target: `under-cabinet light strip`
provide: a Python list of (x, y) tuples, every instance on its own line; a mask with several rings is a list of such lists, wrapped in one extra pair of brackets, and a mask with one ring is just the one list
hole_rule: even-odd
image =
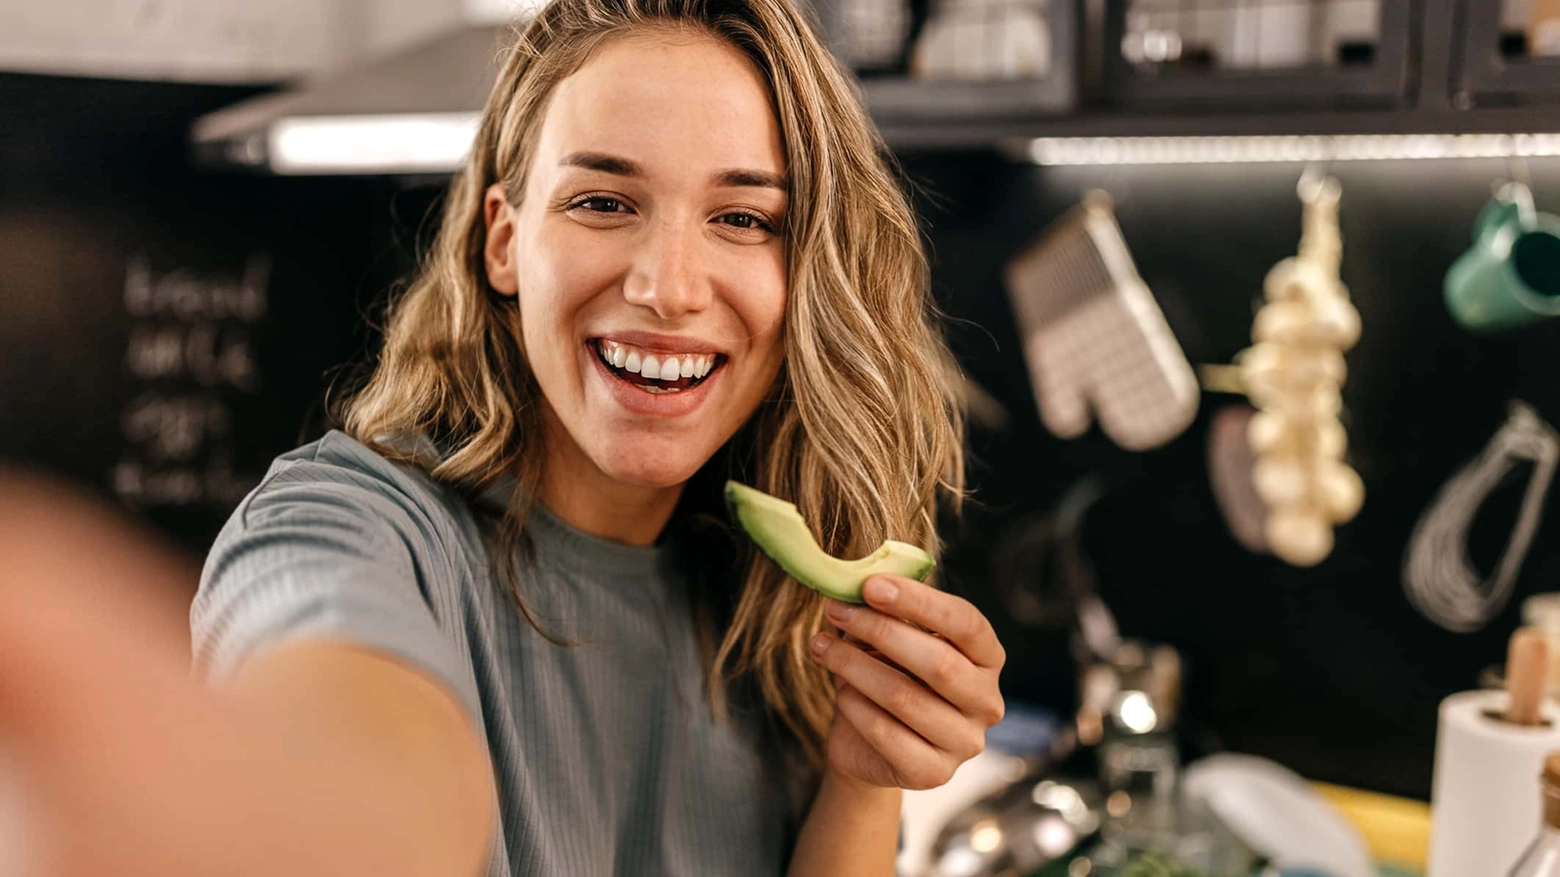
[(395, 115), (290, 117), (276, 121), (269, 130), (267, 156), (271, 170), (280, 174), (387, 173), (446, 173), (460, 167), (474, 142), (480, 121), (477, 113), (430, 113)]
[(1051, 166), (1185, 164), (1530, 157), (1560, 156), (1560, 134), (1459, 134), (1230, 136), (1176, 137), (1105, 137), (1039, 138), (1030, 142), (1029, 155), (1036, 164)]
[[(1560, 156), (1560, 133), (1527, 134), (1291, 135), (1279, 136), (1103, 137), (1038, 138), (1029, 142), (1029, 155), (1035, 163), (1049, 166), (1186, 164), (1524, 157)], [(292, 117), (279, 120), (269, 130), (267, 157), (272, 171), (283, 174), (403, 172), (449, 172), (460, 166), (474, 139), (479, 120), (476, 113), (430, 113), (374, 116)]]

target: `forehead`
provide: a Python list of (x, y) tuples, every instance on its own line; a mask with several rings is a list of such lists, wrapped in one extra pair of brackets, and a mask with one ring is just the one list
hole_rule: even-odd
[(556, 167), (559, 157), (581, 150), (623, 156), (655, 173), (705, 173), (712, 169), (740, 168), (785, 173), (781, 136), (768, 85), (754, 63), (737, 48), (707, 35), (677, 31), (657, 31), (618, 38), (602, 46), (579, 70), (559, 84), (548, 105), (537, 146), (537, 168), (546, 172)]

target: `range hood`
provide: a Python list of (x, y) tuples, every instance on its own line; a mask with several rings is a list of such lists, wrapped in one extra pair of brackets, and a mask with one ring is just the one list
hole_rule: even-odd
[(280, 174), (446, 174), (458, 169), (473, 141), (481, 111), (498, 72), (502, 42), (510, 24), (473, 20), (379, 60), (308, 80), (292, 90), (247, 100), (200, 118), (191, 129), (192, 149), (197, 163), (207, 167), (237, 168)]

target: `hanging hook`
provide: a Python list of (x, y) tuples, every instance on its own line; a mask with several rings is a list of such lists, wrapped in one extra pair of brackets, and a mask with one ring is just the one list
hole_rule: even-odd
[(1516, 147), (1516, 138), (1511, 135), (1506, 135), (1502, 138), (1505, 148), (1505, 162), (1507, 175), (1510, 181), (1531, 189), (1531, 177), (1529, 167), (1525, 157), (1518, 153)]
[(1341, 194), (1341, 186), (1336, 179), (1328, 174), (1329, 162), (1313, 162), (1308, 165), (1298, 181), (1296, 189), (1300, 200), (1307, 206), (1317, 205), (1328, 206), (1338, 200)]

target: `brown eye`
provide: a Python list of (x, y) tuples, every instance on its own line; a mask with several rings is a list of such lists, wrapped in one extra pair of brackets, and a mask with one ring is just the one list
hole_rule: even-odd
[(622, 203), (616, 199), (604, 197), (593, 197), (577, 202), (576, 207), (587, 208), (590, 212), (607, 213), (614, 213), (621, 212)]
[(742, 230), (753, 230), (757, 229), (772, 233), (774, 233), (774, 226), (757, 215), (743, 212), (734, 212), (726, 214), (721, 217), (723, 224)]

